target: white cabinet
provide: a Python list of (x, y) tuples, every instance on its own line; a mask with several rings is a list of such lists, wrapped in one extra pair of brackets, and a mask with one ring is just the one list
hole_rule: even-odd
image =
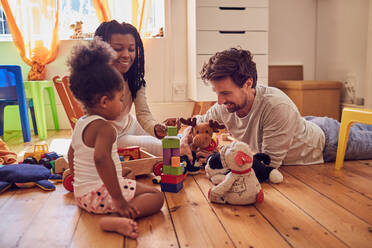
[(268, 15), (269, 7), (268, 0), (188, 0), (188, 64), (188, 97), (195, 101), (216, 101), (216, 96), (209, 85), (205, 85), (200, 77), (200, 71), (203, 65), (211, 56), (217, 52), (234, 47), (239, 47), (249, 50), (253, 55), (253, 59), (256, 63), (258, 76), (258, 82), (267, 85), (268, 77)]

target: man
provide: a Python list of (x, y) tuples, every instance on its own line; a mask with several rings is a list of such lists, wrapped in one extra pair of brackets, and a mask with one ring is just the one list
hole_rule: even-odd
[[(252, 60), (251, 52), (245, 50), (233, 48), (214, 54), (203, 67), (201, 71), (201, 76), (204, 81), (209, 81), (217, 95), (219, 101), (208, 110), (206, 114), (201, 116), (196, 116), (198, 122), (207, 121), (211, 119), (225, 125), (234, 138), (247, 143), (255, 153), (260, 152), (268, 154), (271, 158), (271, 166), (277, 168), (281, 165), (298, 165), (322, 163), (326, 161), (334, 161), (336, 156), (339, 125), (338, 121), (325, 117), (301, 117), (296, 105), (292, 102), (288, 96), (278, 89), (257, 84), (257, 77), (256, 64)], [(347, 159), (367, 159), (372, 158), (372, 126), (356, 124), (350, 130), (350, 137), (345, 157)], [(187, 128), (181, 141), (181, 153), (192, 159), (189, 145), (188, 130)], [(206, 152), (200, 152), (197, 156), (207, 156)]]

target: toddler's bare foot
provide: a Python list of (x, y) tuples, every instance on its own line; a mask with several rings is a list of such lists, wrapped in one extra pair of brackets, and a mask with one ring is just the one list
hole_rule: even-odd
[(138, 237), (139, 232), (137, 223), (133, 220), (128, 218), (122, 217), (103, 217), (100, 221), (100, 226), (104, 231), (117, 232), (125, 236), (130, 238), (135, 239)]

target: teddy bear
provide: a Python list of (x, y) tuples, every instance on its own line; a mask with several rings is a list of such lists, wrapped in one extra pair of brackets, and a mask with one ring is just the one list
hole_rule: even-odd
[(253, 161), (253, 155), (251, 149), (246, 143), (238, 141), (234, 141), (231, 143), (221, 148), (220, 154), (222, 163), (227, 165), (225, 167), (230, 169), (223, 181), (209, 190), (208, 197), (211, 202), (224, 204), (241, 205), (246, 205), (256, 203), (262, 203), (264, 199), (264, 194), (260, 184), (252, 167)]
[(186, 169), (189, 174), (196, 174), (200, 172), (200, 166), (197, 160), (196, 155), (196, 150), (200, 149), (208, 151), (218, 151), (218, 140), (213, 138), (213, 134), (219, 130), (225, 128), (225, 126), (219, 124), (215, 121), (211, 120), (208, 122), (204, 122), (197, 124), (196, 122), (196, 118), (187, 118), (189, 119), (180, 118), (181, 123), (192, 127), (191, 132), (192, 136), (191, 149), (193, 158), (193, 162), (191, 163), (186, 155), (181, 156), (181, 161), (186, 162)]
[(70, 39), (80, 39), (84, 38), (84, 36), (82, 32), (82, 26), (83, 22), (82, 21), (78, 21), (74, 24), (71, 24), (69, 28), (75, 32), (70, 36)]
[[(280, 171), (274, 168), (269, 166), (271, 161), (270, 156), (264, 153), (256, 153), (253, 157), (253, 162), (252, 167), (260, 183), (264, 182), (264, 181), (268, 180), (272, 183), (281, 183), (283, 180), (283, 176)], [(221, 153), (215, 152), (207, 158), (207, 162), (205, 167), (205, 171), (207, 176), (214, 185), (218, 184), (225, 179), (225, 175), (231, 170), (225, 166), (227, 165), (221, 162)]]

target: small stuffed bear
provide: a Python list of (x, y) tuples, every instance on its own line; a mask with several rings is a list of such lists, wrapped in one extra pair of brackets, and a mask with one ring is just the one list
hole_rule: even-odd
[[(270, 156), (264, 153), (258, 153), (253, 156), (253, 163), (252, 168), (255, 172), (256, 176), (260, 183), (261, 183), (269, 179), (270, 183), (281, 183), (283, 180), (283, 176), (280, 171), (274, 168), (269, 166), (271, 161)], [(206, 166), (205, 167), (206, 175), (214, 185), (218, 184), (225, 179), (225, 175), (231, 170), (225, 166), (227, 165), (221, 162), (221, 157), (220, 153), (216, 152), (208, 157)]]
[(213, 133), (226, 127), (223, 125), (219, 125), (216, 121), (210, 120), (207, 122), (196, 124), (196, 118), (187, 118), (189, 119), (180, 118), (181, 123), (192, 127), (192, 140), (191, 149), (193, 158), (193, 162), (191, 164), (187, 156), (181, 156), (181, 161), (185, 161), (187, 170), (190, 174), (194, 174), (199, 173), (200, 167), (196, 160), (196, 152), (198, 148), (208, 151), (218, 151), (218, 144), (213, 138)]
[(75, 32), (70, 36), (70, 39), (80, 39), (84, 38), (84, 36), (82, 32), (82, 26), (83, 22), (82, 21), (78, 21), (74, 24), (71, 24), (69, 28)]
[(211, 202), (238, 205), (243, 205), (252, 204), (256, 202), (261, 203), (264, 199), (264, 193), (252, 167), (253, 159), (252, 152), (246, 143), (238, 141), (235, 141), (230, 144), (221, 148), (221, 157), (222, 161), (230, 171), (225, 177), (223, 181), (209, 190), (208, 197)]

